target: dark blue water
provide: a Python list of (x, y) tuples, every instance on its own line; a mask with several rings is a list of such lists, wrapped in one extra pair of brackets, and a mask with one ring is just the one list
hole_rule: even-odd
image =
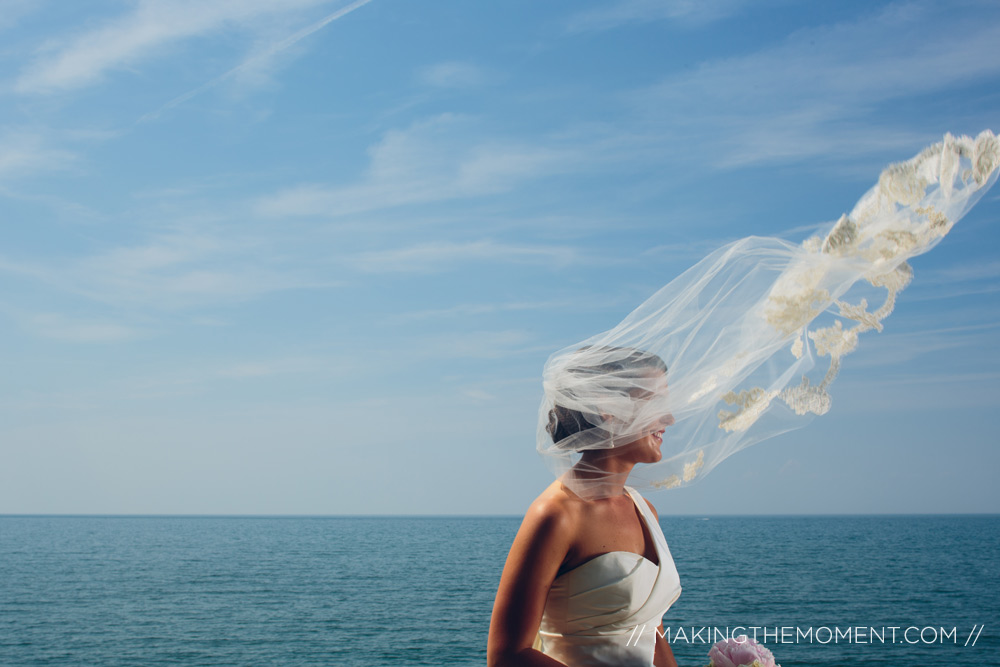
[[(228, 518), (0, 517), (0, 665), (483, 665), (491, 604), (504, 559), (519, 520), (510, 518)], [(680, 665), (705, 665), (712, 631), (755, 626), (782, 665), (1000, 665), (1000, 516), (932, 517), (845, 517), (663, 518), (662, 523), (685, 588), (663, 623), (684, 636), (672, 643)], [(773, 633), (783, 627), (814, 632), (812, 641), (777, 643)], [(827, 633), (861, 626), (864, 640), (830, 640)], [(870, 639), (870, 626), (885, 634), (881, 641)], [(973, 646), (968, 633), (985, 624)], [(890, 627), (900, 627), (892, 644)]]

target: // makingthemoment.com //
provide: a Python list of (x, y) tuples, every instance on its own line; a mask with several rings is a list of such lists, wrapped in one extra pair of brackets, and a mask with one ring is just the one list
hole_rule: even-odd
[(632, 629), (627, 644), (636, 646), (641, 637), (653, 633), (663, 637), (670, 643), (694, 643), (713, 644), (722, 640), (733, 640), (740, 641), (747, 637), (764, 644), (797, 644), (801, 643), (820, 644), (854, 643), (859, 644), (962, 644), (966, 646), (974, 646), (985, 626), (974, 624), (968, 633), (960, 632), (957, 626), (948, 627), (944, 626), (831, 626), (806, 627), (794, 626), (739, 626), (729, 627), (697, 626), (665, 627), (662, 633), (656, 626), (638, 625)]

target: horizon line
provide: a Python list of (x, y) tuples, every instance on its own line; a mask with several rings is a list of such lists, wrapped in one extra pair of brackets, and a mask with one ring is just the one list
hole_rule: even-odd
[[(519, 519), (524, 516), (520, 514), (313, 514), (278, 513), (273, 514), (259, 513), (142, 513), (0, 513), (0, 519), (9, 518), (220, 518), (303, 519), (356, 518), (378, 519), (405, 518), (436, 519), (473, 519), (482, 518)], [(972, 512), (876, 512), (866, 513), (832, 512), (810, 513), (702, 513), (660, 514), (660, 520), (671, 518), (803, 518), (870, 517), (948, 517), (969, 516), (981, 517), (1000, 516), (1000, 512), (990, 511)]]

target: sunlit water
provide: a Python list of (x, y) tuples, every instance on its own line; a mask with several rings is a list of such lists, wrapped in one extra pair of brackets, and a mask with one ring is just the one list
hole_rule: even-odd
[[(0, 665), (484, 665), (489, 616), (504, 557), (519, 523), (515, 518), (262, 518), (0, 517)], [(711, 632), (754, 625), (782, 665), (1000, 665), (1000, 595), (1000, 516), (665, 518), (661, 521), (685, 589), (663, 622), (671, 632), (685, 635), (672, 644), (680, 665), (706, 665)], [(886, 628), (885, 640), (829, 641), (826, 629)], [(780, 627), (814, 631), (813, 642), (776, 643), (773, 632)], [(973, 646), (968, 634), (985, 624)], [(898, 625), (896, 644), (887, 634)]]

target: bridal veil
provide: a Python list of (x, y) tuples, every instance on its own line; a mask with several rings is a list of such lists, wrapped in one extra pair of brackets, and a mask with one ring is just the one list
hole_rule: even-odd
[[(557, 475), (581, 470), (581, 452), (622, 447), (671, 422), (662, 445), (662, 461), (636, 468), (627, 481), (632, 487), (669, 489), (696, 481), (733, 453), (769, 437), (801, 426), (831, 408), (830, 388), (845, 356), (857, 348), (862, 333), (878, 331), (913, 274), (907, 260), (934, 247), (997, 179), (1000, 143), (993, 133), (985, 130), (977, 138), (947, 136), (910, 160), (889, 166), (851, 211), (829, 227), (826, 233), (795, 244), (776, 238), (749, 237), (721, 247), (658, 291), (613, 328), (552, 354), (543, 370), (544, 397), (538, 414), (537, 448)], [(600, 469), (572, 476), (571, 488), (587, 498), (606, 495)]]

